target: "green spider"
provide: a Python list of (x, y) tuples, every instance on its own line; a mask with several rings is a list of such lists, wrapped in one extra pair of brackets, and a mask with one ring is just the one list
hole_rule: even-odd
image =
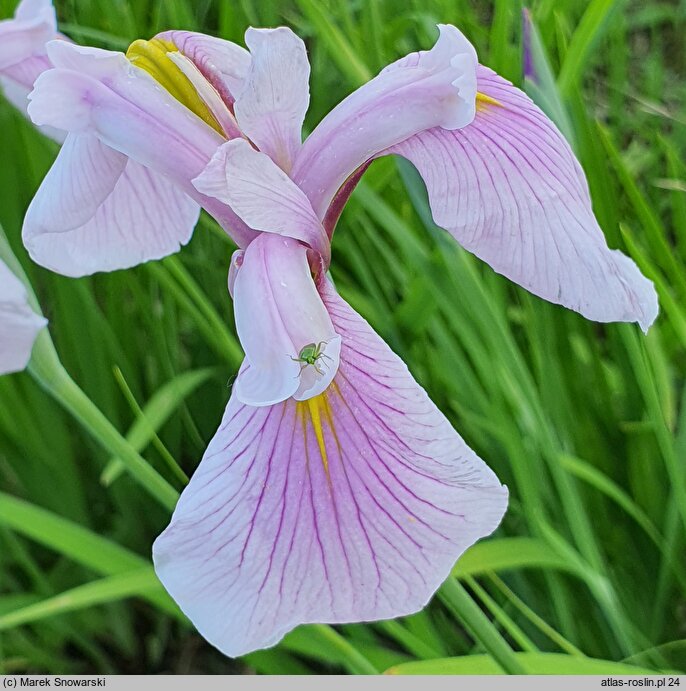
[(331, 358), (323, 353), (325, 345), (326, 347), (326, 342), (320, 342), (316, 344), (311, 343), (304, 346), (301, 350), (297, 358), (291, 356), (291, 359), (301, 365), (300, 374), (307, 365), (312, 365), (318, 374), (324, 375), (324, 373), (317, 364), (318, 360), (325, 358), (330, 360)]

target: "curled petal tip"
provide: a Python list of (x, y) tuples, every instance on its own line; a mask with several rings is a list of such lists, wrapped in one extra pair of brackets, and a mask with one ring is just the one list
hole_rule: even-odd
[(334, 378), (339, 366), (342, 340), (338, 334), (326, 341), (316, 344), (320, 349), (314, 364), (301, 365), (299, 388), (293, 395), (294, 400), (304, 401), (322, 394), (330, 385)]
[(238, 216), (252, 229), (287, 236), (301, 240), (320, 253), (327, 267), (330, 259), (330, 242), (307, 197), (288, 176), (267, 154), (255, 150), (245, 139), (236, 139), (224, 143), (214, 154), (210, 162), (199, 176), (192, 181), (196, 189), (229, 205)]
[(30, 118), (37, 126), (48, 125), (64, 131), (77, 132), (82, 132), (88, 129), (91, 121), (91, 109), (88, 103), (89, 94), (78, 75), (74, 73), (61, 72), (55, 69), (50, 69), (39, 76), (34, 84), (34, 88), (28, 96), (29, 103), (27, 109)]
[(271, 406), (282, 402), (292, 397), (299, 387), (299, 368), (296, 362), (286, 360), (291, 356), (287, 356), (274, 360), (271, 367), (265, 365), (258, 367), (252, 366), (246, 361), (239, 372), (233, 387), (237, 400), (246, 405), (257, 407)]

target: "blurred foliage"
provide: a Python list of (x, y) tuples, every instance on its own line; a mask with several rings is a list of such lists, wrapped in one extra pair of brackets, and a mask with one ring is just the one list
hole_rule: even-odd
[[(474, 547), (454, 571), (524, 660), (548, 660), (541, 669), (586, 669), (582, 656), (686, 672), (686, 562), (684, 558), (686, 425), (686, 98), (686, 2), (605, 0), (538, 0), (528, 4), (558, 89), (551, 83), (588, 178), (596, 212), (610, 244), (630, 254), (658, 285), (663, 314), (645, 338), (634, 325), (599, 325), (526, 294), (467, 253), (430, 222), (421, 184), (410, 167), (388, 158), (373, 164), (342, 216), (334, 241), (332, 275), (342, 294), (391, 345), (468, 442), (511, 489), (511, 508), (498, 534)], [(422, 661), (422, 672), (494, 669), (444, 602), (436, 599), (420, 614), (394, 622), (297, 629), (275, 648), (235, 660), (226, 659), (202, 640), (163, 596), (149, 568), (150, 545), (169, 517), (26, 373), (0, 378), (0, 672), (97, 673), (316, 673), (360, 669), (356, 659), (380, 671)], [(128, 271), (72, 281), (31, 265), (20, 243), (21, 217), (57, 150), (4, 103), (0, 105), (0, 222), (31, 280), (49, 322), (61, 360), (82, 389), (170, 483), (181, 490), (180, 473), (170, 470), (169, 455), (190, 476), (219, 422), (240, 357), (225, 282), (232, 244), (210, 218), (203, 217), (190, 244), (177, 256)], [(166, 28), (195, 29), (240, 42), (247, 26), (289, 25), (305, 39), (312, 63), (311, 106), (305, 126), (310, 130), (333, 105), (389, 61), (433, 42), (436, 22), (454, 23), (475, 43), (482, 61), (521, 85), (521, 3), (516, 0), (135, 0), (56, 0), (61, 29), (78, 41), (117, 50)], [(0, 17), (10, 17), (16, 0), (0, 0)], [(542, 653), (566, 653), (563, 668)], [(432, 663), (433, 659), (462, 656), (474, 659)]]

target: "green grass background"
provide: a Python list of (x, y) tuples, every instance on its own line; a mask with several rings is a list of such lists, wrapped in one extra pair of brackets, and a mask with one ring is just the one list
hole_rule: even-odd
[[(528, 4), (542, 41), (538, 62), (550, 66), (549, 80), (529, 88), (569, 135), (590, 181), (595, 211), (611, 245), (631, 255), (658, 287), (662, 314), (646, 338), (635, 325), (599, 325), (528, 295), (468, 254), (430, 222), (422, 186), (411, 168), (389, 158), (374, 164), (353, 196), (334, 235), (332, 274), (341, 293), (391, 345), (468, 442), (511, 488), (511, 508), (496, 535), (474, 547), (458, 564), (454, 574), (508, 642), (527, 671), (610, 673), (618, 661), (643, 668), (686, 671), (686, 484), (686, 390), (684, 373), (686, 334), (685, 2), (605, 0), (537, 0)], [(87, 398), (63, 374), (55, 378), (39, 362), (31, 372), (0, 378), (0, 672), (91, 673), (303, 673), (384, 671), (464, 673), (495, 672), (499, 667), (466, 630), (448, 596), (437, 597), (421, 614), (394, 622), (299, 628), (274, 649), (230, 661), (214, 650), (185, 622), (154, 578), (149, 559), (151, 542), (167, 523), (174, 492), (193, 471), (220, 419), (240, 357), (225, 280), (232, 245), (209, 217), (203, 217), (189, 246), (174, 257), (130, 270), (74, 281), (32, 266), (19, 242), (23, 212), (57, 151), (3, 101), (0, 105), (0, 223), (36, 291), (60, 360)], [(306, 41), (312, 65), (311, 105), (305, 126), (310, 130), (333, 105), (390, 61), (433, 42), (436, 22), (453, 22), (476, 44), (481, 61), (521, 85), (521, 3), (516, 0), (196, 0), (56, 0), (61, 29), (78, 41), (115, 49), (168, 28), (193, 28), (240, 42), (247, 26), (289, 25)], [(145, 474), (124, 471), (141, 465), (167, 480), (159, 502), (146, 489)], [(0, 18), (12, 15), (16, 0), (0, 0)]]

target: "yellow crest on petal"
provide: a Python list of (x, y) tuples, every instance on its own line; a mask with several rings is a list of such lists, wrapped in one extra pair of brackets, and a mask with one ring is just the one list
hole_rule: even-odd
[(340, 447), (335, 430), (331, 408), (328, 398), (329, 392), (338, 390), (333, 383), (327, 391), (304, 401), (297, 401), (297, 415), (301, 418), (305, 440), (305, 449), (307, 454), (307, 440), (310, 429), (314, 432), (319, 452), (326, 476), (330, 484), (329, 460), (324, 432), (324, 420), (328, 426), (331, 434), (340, 452)]
[(486, 110), (488, 105), (493, 105), (501, 107), (504, 107), (502, 103), (495, 99), (481, 92), (477, 92), (476, 99), (476, 105), (477, 111), (481, 111)]
[(132, 64), (148, 73), (166, 90), (175, 98), (219, 133), (223, 135), (223, 130), (210, 110), (191, 83), (181, 70), (169, 57), (169, 53), (178, 52), (177, 48), (172, 42), (154, 38), (150, 40), (138, 39), (131, 44), (126, 52), (126, 56)]

